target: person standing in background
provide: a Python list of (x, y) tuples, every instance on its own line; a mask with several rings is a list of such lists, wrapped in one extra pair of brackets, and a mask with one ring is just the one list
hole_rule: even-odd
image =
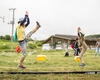
[(96, 45), (95, 52), (96, 50), (95, 56), (95, 58), (98, 53), (100, 59), (100, 39), (99, 37), (96, 43)]
[(74, 43), (74, 52), (75, 50), (74, 56), (79, 56), (79, 54), (81, 51), (78, 45), (78, 38), (76, 38), (76, 41)]

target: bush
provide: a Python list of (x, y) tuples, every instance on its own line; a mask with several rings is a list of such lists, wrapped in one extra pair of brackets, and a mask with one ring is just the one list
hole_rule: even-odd
[(2, 45), (1, 44), (0, 49), (10, 49), (10, 46), (6, 44)]
[(37, 42), (37, 46), (41, 47), (42, 45), (43, 44), (39, 42), (38, 44)]
[(36, 45), (34, 44), (29, 43), (28, 46), (28, 48), (33, 49), (37, 48), (36, 47)]

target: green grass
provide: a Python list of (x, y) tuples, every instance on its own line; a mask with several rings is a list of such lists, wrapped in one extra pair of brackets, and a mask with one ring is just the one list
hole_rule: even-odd
[[(28, 68), (24, 69), (18, 69), (17, 67), (19, 60), (21, 56), (21, 53), (11, 52), (7, 52), (1, 51), (0, 54), (0, 72), (10, 72), (8, 71), (13, 72), (23, 72), (44, 71), (84, 71), (89, 70), (87, 71), (94, 70), (100, 70), (100, 59), (98, 57), (94, 58), (94, 55), (95, 51), (93, 50), (89, 50), (84, 54), (84, 58), (86, 65), (85, 67), (80, 67), (81, 62), (75, 62), (74, 60), (73, 51), (69, 50), (70, 55), (68, 56), (70, 57), (64, 57), (65, 53), (64, 51), (54, 51), (56, 50), (50, 51), (41, 51), (41, 49), (37, 49), (35, 50), (28, 50), (28, 54), (24, 62), (24, 65)], [(40, 75), (42, 74), (38, 75), (27, 74), (23, 75), (26, 76), (27, 78), (23, 77), (24, 76), (21, 74), (15, 74), (15, 75), (13, 74), (9, 76), (8, 74), (0, 74), (0, 78), (3, 80), (5, 80), (7, 77), (8, 79), (6, 80), (11, 80), (10, 78), (13, 78), (11, 79), (13, 80), (14, 77), (15, 79), (15, 80), (19, 77), (20, 80), (29, 80), (27, 79), (28, 77), (29, 79), (30, 80), (78, 80), (76, 79), (83, 80), (93, 80), (93, 79), (98, 80), (100, 77), (99, 75), (93, 75), (95, 76), (90, 75), (80, 74), (68, 74), (70, 75), (62, 74), (56, 74)], [(37, 61), (37, 55), (38, 55), (41, 54), (46, 55), (47, 59), (46, 61)], [(2, 78), (2, 77), (6, 77), (3, 79)], [(96, 79), (95, 78), (96, 76)]]
[(39, 74), (41, 75), (33, 74), (27, 74), (29, 75), (25, 74), (20, 74), (10, 75), (6, 74), (4, 75), (0, 75), (0, 80), (99, 80), (100, 79), (100, 75), (95, 75), (91, 74), (93, 75), (78, 74), (67, 74), (69, 75), (66, 74), (62, 74), (64, 75), (60, 74), (51, 74), (43, 75)]
[[(26, 53), (28, 54), (24, 62), (24, 64), (27, 68), (24, 70), (21, 71), (78, 71), (82, 70), (80, 71), (89, 70), (98, 70), (100, 69), (100, 65), (98, 65), (100, 61), (100, 60), (97, 56), (97, 58), (94, 58), (94, 51), (89, 50), (84, 54), (84, 58), (86, 65), (86, 67), (83, 67), (85, 68), (78, 66), (82, 63), (80, 62), (75, 62), (74, 59), (73, 53), (72, 51), (68, 52), (70, 53), (70, 56), (68, 57), (64, 57), (65, 53), (64, 51), (46, 51), (36, 50), (36, 53), (35, 50)], [(0, 69), (1, 67), (0, 71), (6, 71), (12, 68), (12, 71), (19, 71), (21, 70), (17, 69), (17, 65), (20, 59), (21, 55), (21, 53), (11, 52), (1, 52), (0, 55)], [(47, 59), (46, 61), (37, 61), (37, 55), (38, 55), (41, 54), (46, 55)], [(5, 67), (5, 69), (2, 68)]]
[[(11, 44), (12, 46), (11, 41), (6, 41), (8, 40), (4, 41), (0, 40), (0, 50), (6, 50), (4, 51), (11, 49)], [(13, 42), (13, 48), (15, 49), (18, 44), (18, 42)]]

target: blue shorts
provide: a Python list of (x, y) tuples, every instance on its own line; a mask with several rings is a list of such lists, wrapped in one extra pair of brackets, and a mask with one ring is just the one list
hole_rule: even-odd
[(32, 35), (33, 33), (31, 32), (33, 31), (29, 32), (26, 36), (24, 40), (20, 41), (18, 41), (20, 46), (21, 46), (22, 52), (24, 57), (25, 56), (27, 55), (26, 50), (26, 44), (29, 40), (29, 39)]
[(19, 45), (20, 45), (22, 50), (23, 56), (26, 56), (26, 40), (25, 39), (21, 41), (19, 41)]

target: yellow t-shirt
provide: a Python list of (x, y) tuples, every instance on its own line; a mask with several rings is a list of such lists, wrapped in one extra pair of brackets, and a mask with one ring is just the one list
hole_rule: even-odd
[(17, 29), (17, 35), (18, 41), (21, 41), (25, 39), (25, 26), (20, 26), (20, 24), (18, 24)]

